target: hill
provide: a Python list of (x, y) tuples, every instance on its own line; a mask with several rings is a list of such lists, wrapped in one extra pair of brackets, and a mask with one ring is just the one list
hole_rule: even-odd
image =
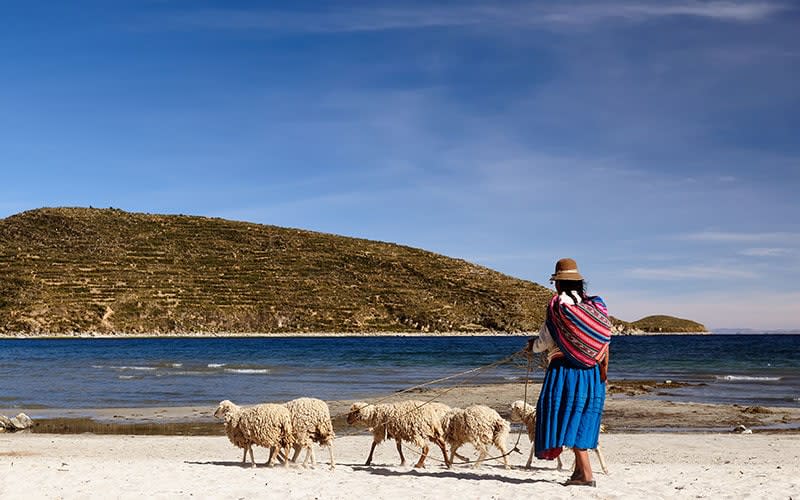
[(539, 327), (551, 292), (547, 288), (460, 260), (405, 246), (294, 229), (202, 217), (129, 213), (114, 209), (70, 208), (43, 208), (0, 219), (0, 333), (49, 334), (88, 333), (166, 334), (232, 332), (275, 332), (528, 331)]
[(705, 326), (699, 323), (690, 320), (664, 315), (648, 316), (637, 321), (631, 323), (632, 327), (648, 333), (704, 333), (708, 331)]

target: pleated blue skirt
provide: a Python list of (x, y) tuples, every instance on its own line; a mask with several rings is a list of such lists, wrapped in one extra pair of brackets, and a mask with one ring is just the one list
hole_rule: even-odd
[(575, 367), (563, 359), (554, 359), (547, 370), (537, 405), (537, 414), (535, 438), (535, 455), (541, 459), (555, 459), (563, 447), (586, 449), (595, 449), (598, 444), (599, 432), (606, 394), (606, 384), (600, 381), (599, 366), (586, 369)]

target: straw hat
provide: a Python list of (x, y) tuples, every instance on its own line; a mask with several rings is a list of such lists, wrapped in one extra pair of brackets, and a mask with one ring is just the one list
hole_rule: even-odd
[(578, 281), (583, 279), (582, 275), (579, 273), (577, 264), (575, 260), (571, 258), (562, 258), (555, 264), (555, 273), (551, 276), (550, 281), (567, 280)]

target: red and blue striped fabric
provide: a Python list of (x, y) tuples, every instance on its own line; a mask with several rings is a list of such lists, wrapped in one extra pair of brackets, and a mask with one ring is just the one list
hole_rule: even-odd
[(587, 297), (583, 302), (573, 305), (562, 303), (558, 296), (554, 296), (549, 305), (547, 313), (547, 326), (559, 348), (567, 359), (577, 366), (584, 368), (592, 367), (605, 356), (611, 337), (611, 322), (608, 316), (606, 305), (600, 297)]

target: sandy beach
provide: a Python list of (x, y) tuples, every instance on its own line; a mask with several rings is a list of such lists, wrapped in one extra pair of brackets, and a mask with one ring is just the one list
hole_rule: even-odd
[[(240, 451), (221, 436), (122, 436), (17, 434), (0, 436), (0, 498), (306, 498), (310, 499), (369, 498), (443, 498), (456, 495), (462, 498), (743, 498), (797, 498), (800, 493), (800, 435), (753, 434), (745, 435), (700, 433), (682, 434), (603, 434), (600, 442), (610, 470), (609, 476), (596, 471), (597, 488), (565, 487), (560, 484), (570, 473), (556, 470), (554, 462), (535, 462), (531, 471), (522, 468), (530, 446), (523, 438), (519, 454), (511, 455), (512, 469), (506, 470), (496, 460), (476, 469), (457, 465), (449, 470), (430, 458), (424, 471), (400, 466), (394, 447), (387, 442), (378, 447), (372, 467), (363, 466), (370, 442), (368, 435), (344, 436), (335, 441), (336, 469), (327, 469), (327, 451), (317, 449), (318, 466), (309, 470), (300, 466), (242, 467)], [(256, 460), (263, 465), (267, 450), (256, 448)]]
[[(317, 467), (265, 467), (266, 449), (256, 448), (257, 469), (241, 466), (241, 452), (222, 435), (222, 425), (211, 417), (214, 408), (192, 407), (73, 410), (29, 410), (41, 425), (61, 425), (70, 432), (111, 432), (106, 434), (39, 433), (0, 434), (0, 498), (132, 498), (136, 497), (179, 498), (440, 498), (456, 494), (465, 498), (521, 498), (536, 495), (545, 498), (797, 498), (800, 493), (800, 435), (796, 432), (800, 419), (800, 410), (793, 408), (742, 407), (734, 405), (684, 404), (648, 399), (646, 395), (658, 390), (658, 382), (618, 382), (607, 400), (605, 424), (609, 431), (601, 436), (601, 446), (611, 473), (604, 475), (593, 453), (598, 488), (568, 488), (561, 485), (570, 472), (557, 470), (554, 462), (535, 461), (531, 470), (523, 468), (531, 447), (524, 433), (519, 440), (519, 452), (510, 455), (511, 470), (504, 469), (499, 461), (489, 461), (477, 470), (460, 464), (449, 470), (443, 466), (438, 450), (433, 449), (424, 471), (400, 466), (393, 443), (379, 445), (372, 467), (363, 466), (371, 440), (365, 429), (348, 427), (342, 418), (351, 401), (330, 401), (338, 436), (335, 443), (336, 469), (328, 470), (328, 451), (316, 448)], [(507, 405), (524, 394), (524, 383), (454, 387), (440, 398), (450, 405), (489, 404), (508, 416)], [(389, 399), (427, 399), (435, 393), (429, 389), (394, 396)], [(755, 429), (754, 434), (734, 434), (730, 432), (739, 423)], [(519, 427), (513, 426), (508, 445), (517, 444)], [(530, 385), (530, 399), (538, 393), (538, 385)], [(414, 452), (406, 446), (410, 464)], [(567, 468), (571, 462), (570, 453), (565, 454)], [(465, 456), (472, 456), (473, 450), (467, 446)], [(187, 435), (146, 435), (142, 434), (191, 434)]]

